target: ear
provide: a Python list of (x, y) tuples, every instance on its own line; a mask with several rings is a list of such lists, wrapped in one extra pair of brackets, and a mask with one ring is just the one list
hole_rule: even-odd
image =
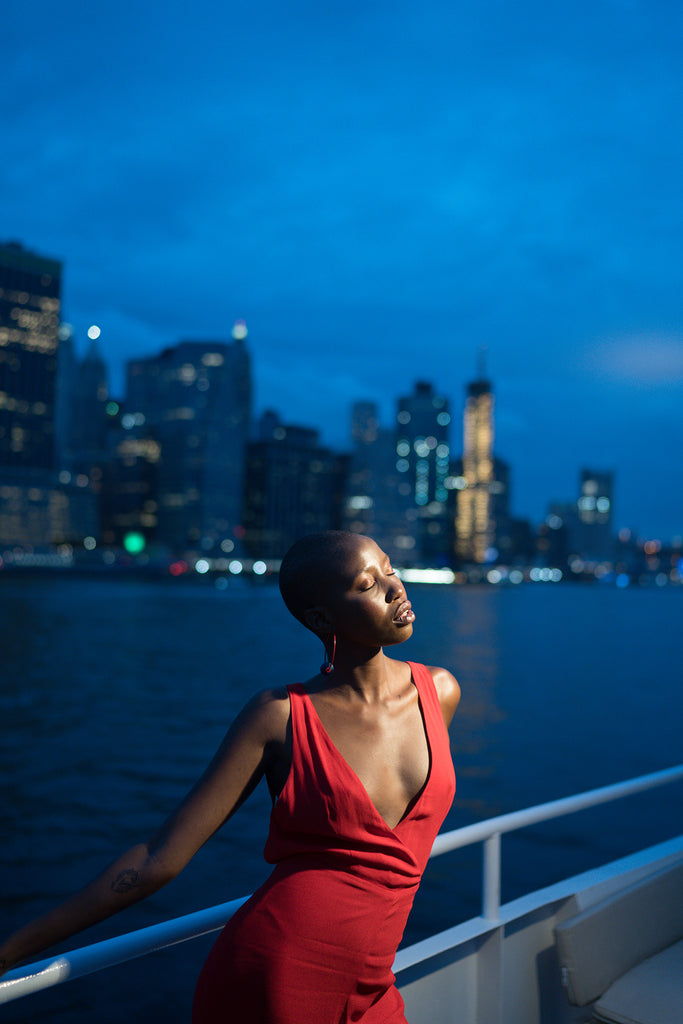
[(316, 606), (306, 610), (303, 616), (304, 624), (313, 632), (320, 636), (328, 635), (333, 632), (333, 627), (328, 614), (324, 606)]

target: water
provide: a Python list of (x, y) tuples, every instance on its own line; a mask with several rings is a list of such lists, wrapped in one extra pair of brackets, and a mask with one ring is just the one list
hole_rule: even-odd
[[(180, 800), (214, 752), (234, 714), (255, 689), (308, 677), (320, 663), (321, 646), (286, 613), (275, 587), (238, 585), (220, 592), (207, 583), (0, 577), (0, 815), (2, 931), (11, 930), (93, 876), (113, 855), (147, 836)], [(450, 732), (459, 786), (446, 829), (682, 762), (680, 629), (683, 589), (621, 590), (598, 587), (539, 585), (514, 588), (409, 588), (417, 616), (414, 637), (402, 647), (399, 656), (451, 668), (462, 683), (463, 699)], [(508, 898), (681, 832), (680, 787), (671, 787), (523, 831), (503, 839), (503, 899)], [(8, 1022), (188, 1022), (194, 981), (213, 938), (207, 937), (10, 1005), (1, 1017)], [(64, 944), (67, 949), (251, 892), (268, 873), (260, 856), (267, 829), (269, 798), (262, 785), (228, 825), (207, 844), (178, 879), (148, 901)], [(429, 865), (405, 939), (412, 942), (480, 912), (481, 850), (475, 847), (436, 859)]]

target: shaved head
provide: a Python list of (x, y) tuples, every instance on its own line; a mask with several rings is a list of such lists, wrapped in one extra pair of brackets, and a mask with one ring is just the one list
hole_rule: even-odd
[(367, 539), (357, 534), (343, 531), (326, 531), (305, 536), (295, 542), (286, 554), (282, 562), (279, 575), (279, 586), (285, 604), (294, 617), (308, 627), (304, 617), (307, 610), (324, 603), (330, 577), (340, 572), (348, 553), (362, 541)]

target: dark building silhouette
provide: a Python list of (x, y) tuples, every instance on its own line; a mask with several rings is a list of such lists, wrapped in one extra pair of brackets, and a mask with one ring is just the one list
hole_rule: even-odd
[(98, 541), (102, 540), (101, 523), (101, 507), (103, 480), (110, 457), (109, 447), (111, 418), (107, 413), (108, 403), (108, 375), (106, 365), (99, 352), (96, 341), (92, 339), (85, 357), (79, 359), (75, 351), (72, 332), (69, 326), (64, 324), (60, 329), (60, 338), (57, 379), (57, 393), (56, 448), (61, 484), (69, 491), (72, 526), (76, 537), (90, 535)]
[(614, 558), (613, 513), (613, 474), (608, 471), (597, 471), (585, 468), (580, 471), (580, 493), (577, 501), (578, 523), (578, 544), (582, 555), (588, 559), (597, 561), (608, 560)]
[(99, 351), (96, 340), (92, 340), (85, 356), (80, 360), (76, 359), (72, 368), (70, 380), (64, 382), (67, 390), (69, 409), (66, 433), (66, 444), (65, 459), (69, 468), (73, 467), (76, 472), (89, 472), (89, 466), (100, 464), (106, 455), (109, 425), (107, 413), (107, 404), (109, 395), (107, 367)]
[(344, 529), (371, 536), (396, 564), (404, 565), (415, 558), (415, 539), (417, 512), (413, 503), (411, 489), (397, 468), (395, 429), (387, 429), (380, 426), (377, 406), (374, 402), (360, 401), (353, 404), (351, 429), (353, 446), (350, 458), (343, 512)]
[(72, 325), (61, 322), (59, 329), (59, 340), (57, 361), (55, 407), (55, 436), (56, 464), (65, 470), (69, 461), (70, 438), (73, 400), (72, 391), (73, 385), (78, 369), (78, 358), (76, 352)]
[(514, 561), (517, 553), (518, 531), (517, 526), (510, 513), (511, 483), (511, 470), (509, 464), (501, 458), (494, 455), (493, 462), (493, 479), (489, 485), (490, 505), (490, 510), (493, 523), (493, 548), (497, 553), (496, 560), (506, 564)]
[(305, 534), (340, 527), (339, 513), (348, 459), (320, 445), (318, 431), (305, 427), (283, 424), (276, 413), (269, 410), (263, 414), (257, 425), (256, 436), (248, 445), (244, 511), (244, 543), (247, 553), (255, 558), (280, 559), (297, 538)]
[(558, 568), (564, 572), (568, 569), (570, 557), (570, 531), (567, 524), (567, 520), (551, 510), (545, 521), (538, 528), (536, 539), (536, 561), (544, 566)]
[(156, 442), (160, 446), (156, 470), (157, 501), (155, 539), (173, 551), (212, 550), (226, 540), (242, 537), (242, 502), (244, 487), (245, 455), (251, 408), (251, 378), (250, 361), (242, 330), (232, 343), (217, 341), (184, 341), (152, 357), (132, 361), (128, 363), (126, 413), (121, 420), (123, 428), (133, 430), (137, 444)]
[(157, 439), (146, 435), (145, 430), (131, 423), (126, 430), (119, 425), (119, 429), (113, 432), (110, 455), (103, 468), (100, 502), (102, 540), (104, 544), (125, 548), (126, 539), (134, 535), (141, 535), (146, 546), (156, 543), (159, 521), (159, 505), (158, 468), (162, 445)]
[(548, 515), (539, 535), (542, 542), (542, 549), (551, 551), (557, 565), (562, 567), (562, 554), (568, 567), (582, 563), (611, 562), (616, 556), (616, 542), (613, 533), (613, 490), (614, 478), (612, 472), (581, 469), (579, 479), (579, 493), (576, 502), (554, 502), (549, 505)]

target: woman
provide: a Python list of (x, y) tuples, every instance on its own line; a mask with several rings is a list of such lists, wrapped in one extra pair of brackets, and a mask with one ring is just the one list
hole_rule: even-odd
[(289, 611), (324, 641), (327, 659), (318, 675), (302, 684), (260, 692), (237, 716), (210, 766), (180, 806), (150, 841), (131, 848), (75, 896), (14, 934), (0, 946), (0, 971), (149, 895), (176, 876), (205, 841), (237, 810), (265, 774), (274, 803), (265, 857), (277, 866), (267, 881), (228, 923), (210, 954), (197, 985), (193, 1015), (194, 1024), (298, 1024), (398, 1024), (406, 1019), (390, 968), (432, 843), (453, 799), (454, 781), (446, 728), (459, 701), (459, 685), (448, 672), (388, 659), (382, 649), (412, 635), (414, 613), (387, 557), (371, 539), (338, 531), (304, 537), (284, 556), (279, 585)]

